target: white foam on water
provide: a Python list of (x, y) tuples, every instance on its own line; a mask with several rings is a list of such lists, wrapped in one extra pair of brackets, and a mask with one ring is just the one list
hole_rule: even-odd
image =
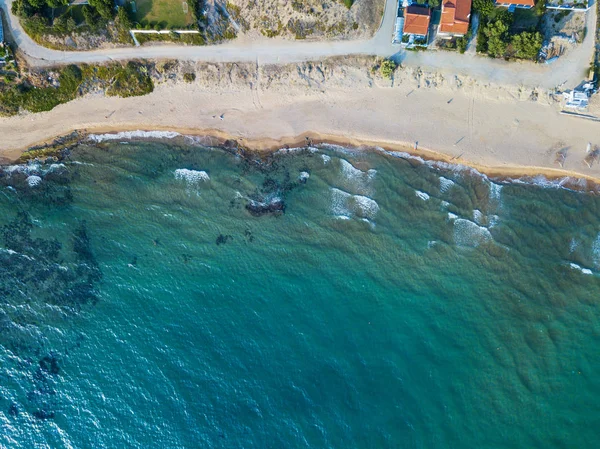
[(284, 154), (297, 152), (302, 151), (307, 151), (311, 153), (316, 153), (320, 150), (318, 148), (310, 146), (305, 146), (307, 147), (300, 147), (282, 148), (276, 151), (274, 154)]
[(489, 195), (491, 200), (492, 199), (499, 201), (501, 200), (501, 193), (503, 186), (500, 184), (495, 183), (490, 181), (489, 186), (490, 190)]
[(91, 134), (87, 136), (87, 140), (98, 143), (106, 141), (141, 138), (152, 139), (170, 139), (181, 136), (181, 133), (170, 131), (147, 131), (138, 130), (134, 131), (125, 131), (116, 133), (98, 134)]
[(27, 164), (4, 166), (3, 170), (10, 175), (16, 173), (20, 173), (28, 175), (36, 175), (43, 174), (42, 166), (37, 162), (31, 162)]
[(379, 207), (376, 201), (368, 197), (360, 195), (355, 195), (352, 197), (355, 203), (355, 211), (360, 217), (365, 218), (373, 219), (379, 211)]
[(351, 218), (355, 216), (359, 218), (372, 220), (379, 211), (379, 207), (376, 201), (368, 197), (360, 195), (354, 195), (336, 188), (331, 188), (331, 211), (334, 216), (339, 217), (347, 217)]
[[(510, 178), (497, 179), (493, 183), (488, 176), (469, 166), (457, 164), (452, 164), (447, 162), (431, 160), (427, 160), (409, 153), (397, 151), (389, 151), (379, 148), (376, 149), (390, 156), (403, 159), (416, 161), (435, 169), (447, 170), (453, 173), (467, 173), (489, 181), (490, 185), (490, 197), (500, 201), (502, 186), (511, 183), (517, 184), (534, 185), (546, 188), (563, 189), (576, 192), (595, 191), (599, 191), (598, 187), (582, 178), (565, 177), (551, 180), (542, 175), (532, 177)], [(566, 183), (576, 186), (576, 190), (564, 186)]]
[(584, 274), (588, 275), (592, 275), (593, 274), (592, 270), (585, 268), (582, 267), (577, 264), (573, 263), (570, 263), (569, 266), (573, 269), (579, 270), (580, 271)]
[(42, 182), (42, 178), (40, 176), (34, 175), (30, 175), (30, 176), (26, 178), (27, 184), (28, 182), (29, 187), (35, 187), (41, 183)]
[(449, 211), (447, 215), (449, 220), (455, 220), (459, 217), (455, 214), (450, 212)]
[(430, 199), (430, 195), (425, 192), (417, 190), (415, 192), (416, 196), (423, 200), (424, 201), (426, 201)]
[(340, 163), (342, 167), (342, 173), (346, 179), (353, 183), (357, 188), (366, 188), (373, 179), (377, 173), (377, 170), (371, 169), (365, 172), (355, 167), (351, 163), (344, 159), (340, 159)]
[(456, 245), (467, 247), (476, 247), (487, 241), (492, 240), (492, 236), (487, 228), (483, 226), (480, 226), (472, 221), (460, 218), (456, 218), (454, 221), (454, 241)]
[(593, 261), (595, 266), (600, 268), (600, 232), (592, 244), (592, 253)]
[(329, 163), (331, 159), (331, 157), (325, 154), (321, 154), (321, 155), (323, 162), (325, 165)]
[(309, 179), (310, 175), (308, 172), (302, 171), (299, 175), (299, 180), (303, 182), (305, 182)]
[(500, 219), (500, 217), (499, 216), (494, 214), (488, 217), (488, 228), (491, 228), (495, 226), (499, 223)]
[(62, 163), (52, 163), (49, 167), (48, 166), (47, 173), (54, 172), (58, 170), (66, 169), (66, 166)]
[(443, 194), (444, 193), (448, 192), (455, 184), (456, 183), (452, 180), (441, 176), (439, 178), (440, 186), (440, 190)]
[(484, 224), (485, 220), (484, 221), (485, 217), (483, 214), (480, 210), (475, 209), (475, 210), (472, 211), (473, 217), (473, 221), (480, 226)]
[(176, 169), (174, 172), (175, 179), (181, 180), (185, 180), (188, 184), (197, 184), (201, 182), (209, 181), (210, 179), (209, 175), (205, 171), (201, 171), (186, 169)]
[(350, 217), (351, 213), (349, 208), (348, 201), (352, 195), (339, 189), (335, 188), (331, 188), (331, 211), (333, 215), (338, 216), (345, 216)]
[(441, 208), (443, 209), (447, 209), (450, 205), (450, 203), (446, 201), (441, 201)]
[(574, 252), (579, 245), (576, 239), (574, 238), (572, 238), (570, 242), (569, 248), (569, 252), (572, 253)]

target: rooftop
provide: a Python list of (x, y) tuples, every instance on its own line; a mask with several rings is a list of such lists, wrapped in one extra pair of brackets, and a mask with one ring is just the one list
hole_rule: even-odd
[(426, 36), (428, 33), (428, 29), (430, 21), (430, 17), (431, 13), (429, 8), (422, 6), (412, 5), (406, 8), (405, 12), (404, 33), (407, 34), (412, 34)]
[(440, 27), (440, 32), (444, 33), (459, 34), (466, 34), (468, 31), (472, 0), (446, 0), (442, 5), (442, 15)]
[(496, 3), (506, 5), (515, 5), (532, 7), (535, 6), (535, 0), (497, 0)]

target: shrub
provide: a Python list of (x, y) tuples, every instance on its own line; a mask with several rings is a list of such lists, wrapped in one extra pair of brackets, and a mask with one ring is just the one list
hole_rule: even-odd
[(111, 20), (114, 16), (113, 0), (89, 0), (89, 4), (96, 10), (101, 17), (107, 20)]
[(529, 32), (525, 31), (513, 36), (511, 42), (512, 49), (515, 57), (525, 59), (535, 59), (538, 55), (541, 48), (543, 39), (541, 34), (538, 32)]
[(380, 72), (383, 77), (387, 79), (392, 79), (393, 74), (397, 67), (397, 63), (389, 59), (385, 59), (381, 64), (380, 68)]
[(113, 96), (128, 97), (145, 95), (151, 93), (154, 87), (152, 80), (146, 73), (146, 67), (140, 64), (134, 62), (130, 62), (124, 67), (117, 67), (111, 85), (106, 91), (107, 96)]
[(479, 13), (483, 17), (489, 16), (494, 10), (495, 6), (493, 0), (473, 0), (472, 6), (473, 10)]
[(186, 72), (188, 73), (184, 73), (183, 78), (186, 82), (190, 83), (194, 82), (196, 78), (196, 74), (193, 72)]
[(501, 19), (487, 25), (483, 29), (483, 33), (487, 39), (487, 51), (490, 57), (499, 57), (504, 56), (507, 48), (507, 36), (509, 27)]

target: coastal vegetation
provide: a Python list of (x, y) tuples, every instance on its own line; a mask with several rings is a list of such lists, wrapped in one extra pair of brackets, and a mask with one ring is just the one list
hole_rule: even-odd
[(38, 112), (48, 111), (59, 105), (67, 102), (92, 90), (103, 89), (106, 95), (125, 97), (145, 95), (153, 91), (154, 85), (152, 79), (148, 74), (148, 68), (144, 63), (130, 62), (124, 65), (117, 63), (99, 66), (81, 65), (82, 66), (70, 65), (58, 70), (35, 73), (19, 74), (9, 80), (0, 81), (0, 115), (15, 115), (21, 111)]
[(476, 0), (473, 7), (480, 15), (480, 25), (477, 40), (477, 51), (488, 55), (494, 58), (536, 60), (543, 43), (543, 37), (539, 30), (540, 19), (544, 12), (543, 2), (539, 2), (537, 7), (531, 10), (511, 12), (502, 8), (495, 8), (491, 0)]
[(38, 43), (57, 49), (78, 48), (87, 48), (85, 41), (132, 43), (128, 32), (132, 25), (130, 6), (115, 8), (112, 0), (91, 0), (85, 5), (71, 5), (68, 0), (15, 0), (11, 7), (12, 13), (19, 17), (26, 32)]
[(394, 73), (398, 66), (396, 62), (390, 59), (386, 59), (381, 63), (380, 68), (380, 72), (383, 77), (387, 79), (392, 79)]

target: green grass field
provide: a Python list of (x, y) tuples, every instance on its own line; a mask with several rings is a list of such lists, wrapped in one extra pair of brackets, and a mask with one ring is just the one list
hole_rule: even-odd
[(135, 0), (135, 20), (143, 24), (148, 23), (152, 25), (159, 23), (165, 28), (175, 27), (176, 28), (183, 28), (193, 23), (193, 17), (187, 6), (186, 0)]

